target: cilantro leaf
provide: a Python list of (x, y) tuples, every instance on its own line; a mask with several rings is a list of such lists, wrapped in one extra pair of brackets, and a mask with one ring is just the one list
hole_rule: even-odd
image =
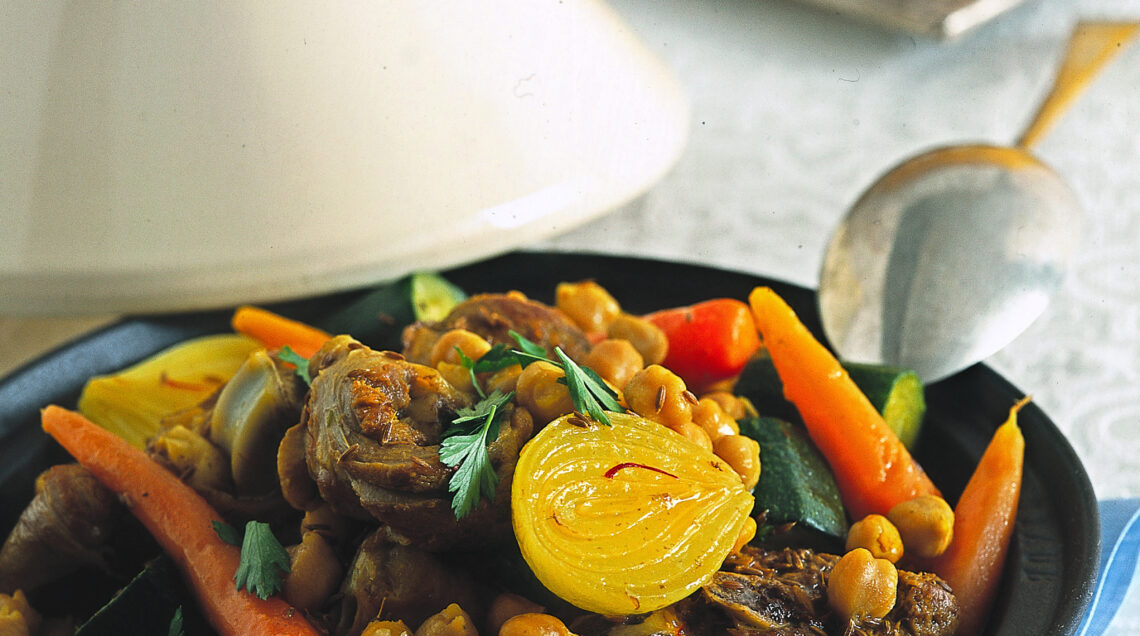
[(296, 368), (296, 374), (305, 381), (307, 385), (311, 384), (312, 380), (309, 369), (309, 360), (294, 351), (288, 345), (284, 345), (278, 352), (277, 357), (285, 362), (293, 364)]
[(460, 409), (445, 435), (440, 447), (440, 458), (444, 464), (456, 470), (449, 480), (449, 491), (453, 493), (452, 508), (457, 519), (461, 519), (472, 511), (482, 495), (493, 500), (498, 480), (498, 476), (491, 465), (487, 447), (489, 442), (497, 438), (499, 431), (499, 419), (502, 407), (510, 401), (515, 392), (504, 394), (496, 389), (488, 396), (471, 407)]
[(211, 524), (219, 538), (226, 543), (235, 546), (240, 546), (242, 543), (242, 535), (236, 528), (222, 521), (212, 520)]
[(242, 542), (240, 563), (234, 577), (238, 590), (245, 588), (263, 600), (281, 590), (282, 574), (290, 572), (290, 562), (288, 554), (273, 534), (268, 524), (256, 521), (249, 521), (246, 526), (244, 538)]
[(520, 351), (515, 352), (534, 360), (548, 360), (547, 353), (543, 347), (529, 340), (515, 331), (511, 330), (508, 334), (517, 341), (520, 347)]
[(612, 425), (605, 411), (624, 412), (615, 394), (593, 370), (579, 366), (564, 353), (561, 348), (556, 347), (555, 351), (565, 375), (565, 382), (576, 410), (587, 413), (595, 420), (608, 426)]

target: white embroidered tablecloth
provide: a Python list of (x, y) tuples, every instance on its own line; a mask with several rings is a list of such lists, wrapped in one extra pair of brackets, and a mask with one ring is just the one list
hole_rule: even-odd
[[(945, 42), (918, 39), (856, 24), (829, 12), (775, 0), (613, 0), (612, 4), (683, 80), (692, 102), (692, 137), (679, 165), (647, 195), (599, 221), (542, 244), (543, 248), (613, 252), (701, 262), (816, 286), (824, 245), (843, 211), (878, 174), (916, 151), (952, 142), (1012, 143), (1047, 90), (1071, 27), (1078, 17), (1140, 20), (1140, 3), (1127, 0), (1035, 0), (956, 40)], [(1084, 462), (1099, 498), (1140, 496), (1140, 147), (1140, 45), (1133, 45), (1118, 56), (1036, 149), (1038, 155), (1069, 180), (1085, 207), (1083, 245), (1070, 276), (1043, 316), (1029, 330), (987, 362), (1035, 400), (1063, 430)], [(1140, 633), (1140, 596), (1135, 590), (1113, 626), (1114, 633)]]

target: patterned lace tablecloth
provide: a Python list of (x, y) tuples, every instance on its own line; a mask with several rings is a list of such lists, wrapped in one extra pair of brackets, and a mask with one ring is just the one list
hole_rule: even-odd
[[(940, 43), (857, 25), (835, 14), (775, 0), (611, 0), (632, 26), (677, 72), (692, 99), (692, 139), (679, 165), (645, 196), (599, 221), (539, 245), (547, 249), (603, 251), (699, 262), (815, 285), (825, 243), (843, 211), (878, 174), (918, 150), (953, 142), (1012, 143), (1048, 88), (1071, 26), (1078, 17), (1140, 19), (1140, 3), (1127, 0), (1037, 0), (953, 41)], [(1140, 188), (1136, 187), (1140, 161), (1140, 44), (1123, 51), (1036, 149), (1038, 155), (1069, 180), (1085, 207), (1083, 246), (1060, 293), (1027, 332), (987, 362), (1036, 401), (1072, 441), (1101, 499), (1140, 496)], [(1140, 633), (1140, 595), (1134, 589), (1109, 633)]]

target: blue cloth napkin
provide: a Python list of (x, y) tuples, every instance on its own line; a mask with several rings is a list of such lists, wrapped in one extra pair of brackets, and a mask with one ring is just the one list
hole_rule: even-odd
[(1076, 632), (1078, 636), (1095, 636), (1105, 633), (1126, 595), (1133, 579), (1140, 554), (1140, 498), (1103, 500), (1099, 505), (1101, 520), (1102, 541), (1098, 579), (1090, 606)]

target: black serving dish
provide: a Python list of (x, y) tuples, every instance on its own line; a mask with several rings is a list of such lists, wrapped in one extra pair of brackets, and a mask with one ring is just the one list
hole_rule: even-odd
[[(1095, 496), (1086, 473), (1065, 437), (1041, 410), (1031, 403), (1018, 415), (1026, 440), (1026, 464), (1018, 520), (998, 602), (990, 620), (988, 634), (1073, 634), (1091, 597), (1099, 554), (1099, 519)], [(6, 534), (31, 496), (34, 477), (49, 464), (68, 458), (39, 428), (39, 409), (53, 403), (73, 407), (86, 378), (120, 369), (177, 342), (198, 335), (228, 331), (229, 310), (205, 313), (129, 318), (47, 354), (0, 381), (0, 529)], [(629, 312), (642, 312), (722, 296), (744, 299), (755, 285), (770, 285), (783, 296), (817, 334), (821, 333), (813, 291), (760, 277), (689, 264), (600, 255), (518, 252), (444, 272), (447, 278), (468, 291), (521, 291), (534, 298), (551, 302), (556, 282), (592, 278), (607, 287)], [(915, 454), (950, 501), (956, 500), (992, 433), (1022, 392), (984, 365), (977, 365), (927, 388), (928, 420)], [(350, 293), (273, 305), (273, 310), (314, 323), (354, 298)]]

